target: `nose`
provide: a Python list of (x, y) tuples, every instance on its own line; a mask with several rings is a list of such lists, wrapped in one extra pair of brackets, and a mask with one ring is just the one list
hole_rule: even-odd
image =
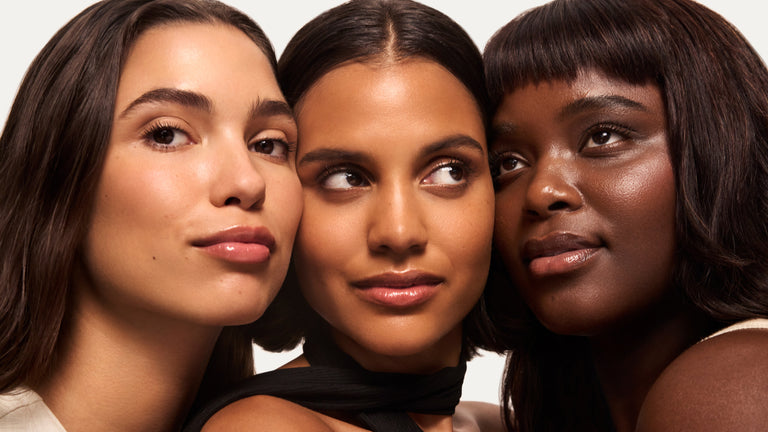
[(569, 212), (581, 208), (583, 204), (583, 197), (580, 190), (574, 183), (573, 171), (568, 162), (557, 159), (551, 160), (547, 158), (543, 158), (536, 164), (534, 173), (527, 187), (524, 205), (524, 210), (529, 216), (537, 218), (546, 218), (562, 212)]
[(373, 197), (375, 204), (371, 206), (369, 218), (368, 245), (370, 250), (374, 253), (392, 255), (400, 258), (423, 252), (427, 244), (428, 238), (427, 231), (417, 194), (407, 182), (387, 185), (381, 183), (377, 194)]
[(259, 208), (263, 205), (266, 195), (266, 185), (265, 180), (259, 170), (256, 157), (248, 150), (245, 143), (238, 143), (234, 145), (219, 146), (214, 151), (215, 155), (212, 162), (214, 164), (211, 188), (211, 201), (216, 207), (237, 206), (247, 210)]

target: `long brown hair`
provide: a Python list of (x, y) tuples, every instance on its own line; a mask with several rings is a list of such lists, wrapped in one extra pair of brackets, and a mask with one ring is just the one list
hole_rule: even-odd
[[(33, 385), (45, 376), (55, 364), (56, 351), (65, 321), (72, 274), (89, 221), (96, 185), (101, 174), (111, 130), (117, 89), (122, 66), (134, 42), (147, 29), (173, 22), (223, 23), (241, 30), (261, 48), (276, 70), (275, 54), (270, 43), (260, 28), (247, 16), (228, 6), (212, 0), (106, 0), (88, 7), (57, 32), (31, 64), (21, 85), (0, 140), (0, 291), (0, 393), (22, 384)], [(222, 368), (227, 374), (244, 375), (253, 367), (247, 339), (238, 349), (248, 359), (236, 361), (238, 368)], [(220, 352), (232, 352), (219, 346)]]
[[(497, 32), (484, 51), (489, 90), (496, 106), (505, 95), (526, 84), (554, 80), (573, 80), (580, 70), (594, 69), (630, 83), (659, 85), (666, 105), (669, 144), (676, 182), (676, 262), (673, 282), (682, 298), (708, 317), (713, 328), (747, 318), (768, 316), (768, 88), (768, 70), (743, 36), (721, 16), (691, 0), (557, 0), (520, 15)], [(529, 311), (514, 317), (504, 307), (510, 303), (492, 301), (503, 349), (512, 350), (505, 375), (504, 404), (508, 413), (513, 405), (517, 422), (508, 428), (523, 431), (611, 430), (611, 422), (584, 338), (556, 335), (540, 325)], [(510, 283), (495, 294), (510, 298)]]

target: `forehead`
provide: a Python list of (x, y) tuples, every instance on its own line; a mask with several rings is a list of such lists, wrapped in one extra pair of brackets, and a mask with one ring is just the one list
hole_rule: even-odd
[(405, 139), (415, 141), (424, 140), (435, 134), (456, 133), (484, 134), (481, 114), (472, 95), (460, 81), (442, 66), (428, 60), (410, 60), (388, 64), (350, 63), (332, 70), (317, 81), (304, 96), (297, 107), (297, 117), (301, 136), (299, 152), (305, 144), (313, 142), (316, 137), (345, 137), (345, 141), (362, 143), (377, 139)]
[(229, 25), (217, 23), (192, 23), (184, 22), (161, 25), (147, 30), (138, 37), (129, 52), (121, 72), (118, 90), (118, 103), (126, 101), (154, 88), (177, 88), (201, 92), (214, 99), (218, 96), (240, 94), (264, 93), (264, 97), (282, 99), (270, 62), (259, 46), (240, 30)]

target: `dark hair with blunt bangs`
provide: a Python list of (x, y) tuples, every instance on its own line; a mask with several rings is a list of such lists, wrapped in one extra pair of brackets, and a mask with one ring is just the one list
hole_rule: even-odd
[[(258, 45), (276, 70), (275, 55), (270, 43), (260, 28), (244, 14), (219, 2), (207, 0), (107, 0), (88, 7), (56, 33), (31, 64), (21, 85), (0, 140), (0, 324), (0, 393), (22, 384), (34, 385), (55, 367), (57, 347), (66, 336), (67, 310), (74, 268), (79, 259), (79, 248), (88, 228), (96, 187), (100, 177), (110, 136), (117, 90), (122, 67), (135, 41), (148, 29), (174, 23), (222, 23), (239, 29)], [(233, 336), (235, 331), (225, 329), (217, 347), (221, 362), (231, 366), (208, 372), (221, 374), (218, 380), (243, 376), (253, 371), (249, 340)], [(237, 344), (235, 356), (231, 344)]]
[[(676, 261), (673, 283), (680, 295), (708, 317), (714, 329), (748, 318), (768, 317), (768, 70), (744, 37), (725, 19), (700, 4), (687, 0), (557, 0), (524, 13), (499, 30), (487, 44), (484, 55), (489, 91), (496, 108), (508, 93), (528, 84), (554, 80), (573, 81), (581, 70), (596, 70), (632, 84), (655, 83), (661, 91), (666, 108), (669, 149), (676, 180)], [(538, 324), (528, 310), (524, 317), (512, 317), (506, 309), (511, 301), (520, 301), (507, 287), (490, 287), (490, 295), (508, 298), (489, 302), (498, 307), (491, 311), (500, 329), (498, 337), (504, 341), (499, 349), (511, 350), (504, 383), (504, 407), (508, 414), (514, 405), (516, 421), (509, 420), (508, 428), (523, 431), (612, 430), (611, 420), (591, 363), (585, 338), (554, 335)]]
[[(289, 104), (299, 113), (302, 98), (320, 78), (332, 70), (349, 63), (394, 63), (416, 58), (432, 61), (444, 67), (462, 83), (474, 98), (483, 121), (487, 127), (490, 117), (490, 105), (483, 72), (482, 57), (477, 47), (465, 31), (453, 20), (431, 7), (409, 0), (353, 0), (323, 12), (300, 29), (287, 45), (278, 63), (278, 81)], [(269, 318), (252, 324), (256, 342), (266, 349), (277, 351), (291, 348), (297, 345), (310, 329), (325, 325), (321, 318), (309, 308), (300, 291), (293, 266), (285, 285), (265, 314)], [(466, 358), (474, 355), (476, 347), (483, 347), (488, 333), (484, 298), (482, 298), (464, 321), (464, 346)], [(285, 307), (294, 311), (289, 314), (282, 313)], [(266, 329), (265, 325), (278, 324), (273, 328)]]

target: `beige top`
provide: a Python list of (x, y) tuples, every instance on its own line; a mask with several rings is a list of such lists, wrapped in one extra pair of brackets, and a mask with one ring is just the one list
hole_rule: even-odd
[(753, 319), (742, 321), (720, 330), (720, 331), (714, 333), (703, 340), (705, 340), (727, 333), (739, 330), (750, 329), (764, 329), (768, 330), (768, 319), (762, 318)]
[(0, 394), (0, 432), (15, 432), (24, 431), (47, 432), (67, 432), (37, 393), (30, 389), (25, 387), (19, 387), (7, 393)]

